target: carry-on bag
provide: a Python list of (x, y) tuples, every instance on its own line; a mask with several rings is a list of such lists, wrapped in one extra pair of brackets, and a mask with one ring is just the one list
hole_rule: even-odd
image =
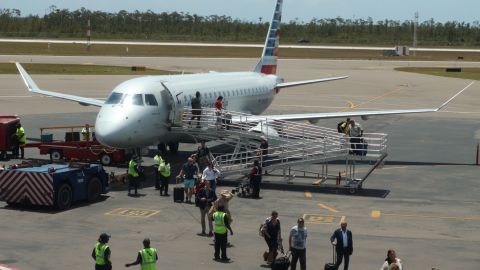
[(176, 181), (177, 186), (173, 188), (173, 201), (176, 202), (183, 202), (184, 200), (184, 191), (185, 191), (184, 187), (182, 187), (178, 186), (179, 181), (180, 177), (179, 179), (177, 176)]
[(335, 245), (332, 245), (333, 250), (332, 263), (326, 263), (324, 267), (324, 270), (337, 270), (338, 268), (336, 264), (335, 251)]
[(290, 252), (288, 252), (281, 256), (277, 257), (272, 263), (271, 265), (271, 269), (274, 270), (288, 270), (290, 266), (291, 262), (290, 261)]

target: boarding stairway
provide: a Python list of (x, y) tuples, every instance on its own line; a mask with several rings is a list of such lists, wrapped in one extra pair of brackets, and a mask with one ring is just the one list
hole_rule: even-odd
[[(328, 179), (328, 167), (324, 168), (327, 163), (334, 161), (345, 161), (347, 166), (345, 170), (349, 176), (355, 176), (355, 164), (360, 161), (375, 164), (372, 170), (379, 166), (387, 154), (387, 135), (380, 133), (364, 133), (361, 142), (352, 143), (350, 138), (334, 129), (322, 127), (307, 123), (279, 120), (273, 120), (266, 117), (230, 111), (221, 111), (211, 108), (203, 108), (200, 121), (195, 118), (190, 122), (193, 115), (191, 109), (185, 107), (179, 124), (172, 126), (172, 131), (187, 133), (198, 140), (216, 141), (220, 143), (232, 146), (235, 150), (231, 153), (218, 155), (213, 158), (214, 165), (221, 170), (223, 175), (236, 174), (244, 174), (251, 168), (254, 160), (258, 158), (264, 169), (269, 171), (316, 163), (322, 163), (322, 178)], [(263, 155), (259, 148), (262, 136), (267, 139), (269, 146), (267, 155)], [(361, 150), (352, 149), (367, 145), (369, 149)]]

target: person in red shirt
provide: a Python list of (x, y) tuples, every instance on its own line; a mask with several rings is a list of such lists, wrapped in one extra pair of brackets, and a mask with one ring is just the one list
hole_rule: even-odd
[(217, 110), (221, 110), (224, 109), (223, 106), (223, 96), (219, 96), (215, 102), (215, 107)]
[(260, 187), (262, 179), (262, 168), (259, 162), (256, 158), (256, 160), (254, 160), (254, 165), (250, 171), (250, 184), (252, 188), (252, 198), (255, 199), (259, 199)]

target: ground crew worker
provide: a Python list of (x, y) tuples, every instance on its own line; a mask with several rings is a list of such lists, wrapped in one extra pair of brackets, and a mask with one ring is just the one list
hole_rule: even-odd
[(159, 150), (156, 155), (154, 157), (155, 164), (153, 165), (156, 167), (155, 174), (155, 189), (158, 190), (160, 189), (160, 175), (159, 170), (160, 172), (160, 166), (162, 162), (163, 164), (163, 159)]
[(20, 149), (22, 160), (24, 157), (24, 149), (26, 141), (27, 137), (26, 139), (25, 131), (20, 122), (15, 126), (17, 127), (16, 132), (16, 136), (18, 141), (16, 153), (17, 157)]
[(130, 160), (127, 173), (128, 173), (129, 183), (128, 193), (129, 197), (131, 194), (130, 192), (132, 188), (133, 187), (135, 191), (135, 195), (138, 195), (137, 189), (138, 191), (140, 177), (139, 170), (139, 163), (138, 165), (139, 158), (137, 157), (132, 157), (132, 159)]
[[(214, 234), (215, 238), (214, 251), (214, 259), (217, 260), (228, 261), (231, 259), (227, 257), (226, 249), (227, 251), (228, 235), (228, 231), (230, 231), (230, 234), (233, 235), (233, 231), (230, 226), (228, 216), (224, 211), (224, 206), (219, 206), (214, 214), (213, 213), (212, 219), (214, 222)], [(221, 258), (220, 255), (220, 249), (221, 251)]]
[(169, 180), (171, 173), (171, 169), (167, 159), (166, 158), (162, 160), (159, 167), (160, 181), (160, 196), (169, 196), (168, 191)]
[(84, 128), (83, 128), (81, 132), (82, 136), (82, 139), (85, 141), (90, 141), (90, 137), (91, 131), (90, 133), (90, 128), (89, 124), (86, 124)]
[(150, 245), (150, 239), (146, 237), (143, 241), (144, 249), (140, 250), (137, 257), (136, 261), (132, 263), (126, 264), (125, 263), (125, 267), (129, 267), (131, 266), (140, 264), (141, 266), (141, 270), (155, 270), (157, 269), (156, 264), (158, 260), (158, 256), (157, 251), (155, 248), (151, 248)]
[(111, 252), (108, 245), (107, 244), (109, 241), (110, 236), (106, 233), (102, 233), (99, 237), (98, 242), (94, 247), (93, 251), (92, 252), (92, 257), (95, 261), (95, 270), (109, 270), (113, 267), (110, 260)]

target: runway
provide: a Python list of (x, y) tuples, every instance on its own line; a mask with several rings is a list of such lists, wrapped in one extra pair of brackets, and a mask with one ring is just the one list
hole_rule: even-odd
[[(251, 48), (262, 48), (264, 44), (250, 44), (228, 43), (209, 43), (187, 42), (154, 42), (122, 41), (93, 40), (89, 43), (92, 45), (132, 45), (155, 46), (176, 46), (199, 47), (228, 47)], [(307, 49), (351, 50), (371, 50), (375, 51), (392, 50), (396, 47), (364, 46), (346, 46), (312, 45), (297, 45), (288, 44), (284, 45), (280, 45), (280, 48)], [(63, 44), (88, 44), (86, 40), (73, 40), (51, 39), (14, 39), (2, 38), (0, 42), (27, 43), (40, 43)], [(449, 52), (480, 52), (480, 49), (445, 48), (430, 48), (426, 47), (424, 48), (410, 48), (411, 51), (426, 51)]]
[[(363, 188), (387, 190), (386, 198), (338, 194), (264, 190), (260, 201), (236, 198), (232, 202), (234, 236), (229, 239), (235, 245), (227, 251), (233, 261), (228, 267), (234, 269), (261, 269), (261, 255), (267, 246), (258, 235), (258, 226), (272, 210), (279, 210), (284, 240), (288, 239), (288, 230), (299, 216), (306, 216), (309, 233), (307, 248), (307, 268), (320, 268), (331, 259), (330, 235), (343, 217), (354, 234), (354, 250), (349, 269), (379, 269), (389, 248), (395, 249), (407, 269), (475, 269), (480, 263), (477, 252), (480, 245), (480, 207), (478, 177), (478, 167), (474, 165), (476, 145), (475, 132), (479, 131), (480, 101), (480, 83), (476, 82), (439, 113), (382, 117), (374, 117), (366, 121), (358, 119), (365, 131), (389, 133), (387, 164), (371, 175)], [(171, 198), (160, 197), (152, 188), (145, 188), (141, 198), (130, 198), (122, 191), (111, 192), (106, 200), (92, 205), (83, 205), (64, 212), (54, 212), (41, 209), (14, 209), (0, 202), (0, 262), (23, 269), (87, 269), (94, 264), (89, 255), (99, 233), (106, 231), (112, 234), (111, 245), (115, 269), (134, 259), (144, 237), (148, 235), (159, 250), (160, 269), (189, 269), (193, 267), (224, 270), (226, 266), (212, 261), (213, 251), (211, 240), (194, 235), (199, 232), (199, 211), (193, 205), (173, 204)], [(404, 109), (437, 107), (468, 84), (469, 80), (445, 78), (393, 71), (394, 66), (456, 66), (457, 62), (293, 60), (279, 60), (278, 72), (288, 81), (347, 75), (349, 79), (310, 86), (282, 90), (266, 113), (291, 113), (341, 111), (356, 109)], [(97, 108), (85, 107), (69, 102), (27, 93), (19, 75), (0, 75), (0, 113), (20, 114), (29, 137), (39, 137), (39, 127), (63, 124), (81, 124), (94, 121)], [(256, 59), (154, 58), (17, 56), (0, 56), (0, 62), (12, 61), (41, 63), (85, 63), (115, 65), (139, 65), (177, 71), (194, 72), (250, 70), (256, 63)], [(106, 97), (115, 86), (132, 76), (90, 76), (31, 75), (42, 89), (98, 98)], [(128, 208), (159, 211), (148, 217), (110, 215), (119, 208)], [(336, 127), (337, 118), (318, 122), (323, 126)], [(192, 151), (192, 146), (182, 145), (180, 151)], [(319, 166), (309, 166), (303, 169), (318, 171)], [(478, 63), (462, 63), (462, 66), (478, 66)], [(33, 148), (26, 155), (35, 155)]]

